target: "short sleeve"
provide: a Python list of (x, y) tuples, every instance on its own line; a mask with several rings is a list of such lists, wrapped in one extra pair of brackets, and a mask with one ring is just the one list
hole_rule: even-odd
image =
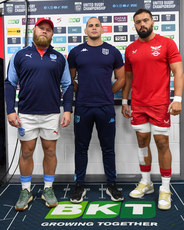
[(115, 59), (114, 68), (115, 69), (122, 67), (124, 64), (123, 60), (122, 55), (118, 49), (114, 47), (115, 51), (114, 50), (115, 55)]
[(182, 60), (182, 58), (179, 52), (178, 48), (176, 44), (172, 39), (168, 39), (167, 49), (167, 53), (168, 57), (167, 56), (169, 64), (177, 62), (181, 62)]
[(70, 52), (68, 56), (68, 57), (67, 61), (68, 59), (69, 68), (76, 68), (77, 64), (76, 66), (76, 58), (75, 49), (73, 48)]

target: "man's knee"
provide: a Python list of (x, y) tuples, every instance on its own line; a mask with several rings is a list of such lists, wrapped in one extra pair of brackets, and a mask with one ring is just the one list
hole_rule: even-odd
[(33, 154), (33, 151), (25, 150), (23, 151), (22, 152), (22, 158), (25, 160), (31, 159)]
[(49, 148), (49, 147), (45, 149), (44, 150), (45, 157), (51, 158), (56, 157), (56, 153), (54, 148)]

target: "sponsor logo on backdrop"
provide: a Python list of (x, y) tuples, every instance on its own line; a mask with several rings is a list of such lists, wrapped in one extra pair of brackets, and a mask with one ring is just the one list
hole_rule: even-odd
[[(33, 32), (33, 30), (28, 28), (28, 34), (34, 33)], [(23, 31), (24, 35), (26, 33), (26, 29), (24, 29)]]
[(102, 40), (105, 42), (108, 42), (112, 40), (111, 36), (102, 36)]
[(8, 44), (21, 44), (21, 38), (19, 37), (11, 37), (13, 38), (8, 38)]
[(54, 6), (50, 5), (47, 5), (42, 8), (45, 10), (50, 11), (63, 10), (67, 10), (68, 9), (68, 5), (52, 5)]
[(123, 46), (121, 45), (117, 45), (116, 48), (121, 51), (124, 50), (126, 50), (127, 46), (128, 45)]
[(159, 22), (160, 20), (160, 15), (153, 15), (153, 19), (155, 22)]
[(78, 12), (82, 10), (82, 2), (75, 2), (75, 6), (74, 6), (76, 11)]
[(66, 43), (66, 36), (54, 36), (53, 39), (53, 43)]
[(162, 36), (167, 37), (174, 40), (175, 36), (176, 35), (164, 35)]
[(58, 23), (62, 22), (63, 18), (62, 20), (62, 17), (60, 17), (56, 19), (57, 24)]
[(80, 18), (69, 18), (69, 21), (67, 22), (72, 23), (79, 23), (80, 22)]
[(11, 47), (7, 47), (7, 50), (8, 54), (13, 54), (20, 50), (21, 48), (21, 46), (15, 46)]
[(114, 26), (114, 32), (127, 32), (128, 31), (128, 27), (124, 25), (117, 25), (119, 26)]
[(175, 15), (173, 14), (165, 14), (167, 15), (162, 15), (161, 18), (162, 21), (175, 21)]
[(151, 7), (151, 0), (144, 0), (144, 8), (149, 10)]
[(81, 29), (83, 28), (79, 27), (68, 27), (68, 33), (81, 33)]
[(18, 19), (9, 19), (8, 22), (8, 24), (19, 24), (20, 20)]
[(54, 47), (55, 50), (59, 52), (62, 52), (66, 50), (66, 47)]
[(112, 33), (112, 26), (102, 26), (103, 28), (103, 32), (106, 33)]
[(21, 29), (19, 28), (7, 28), (7, 35), (20, 35), (21, 33)]
[(68, 42), (71, 43), (81, 43), (81, 36), (68, 36)]
[(160, 30), (159, 29), (159, 26), (153, 26), (153, 30), (156, 31)]
[(60, 27), (62, 26), (58, 27), (54, 27), (54, 34), (66, 34), (66, 27)]
[(175, 31), (175, 24), (162, 24), (161, 26), (161, 30), (164, 31)]
[(98, 19), (99, 19), (101, 23), (111, 23), (112, 21), (112, 16), (99, 16)]
[(13, 4), (6, 4), (6, 12), (9, 14), (13, 13)]
[(130, 41), (132, 42), (137, 40), (139, 36), (136, 34), (134, 35), (130, 35)]
[(117, 23), (122, 23), (127, 22), (127, 16), (114, 16), (114, 22)]
[[(34, 18), (28, 18), (28, 25), (35, 25), (36, 21), (36, 19)], [(26, 25), (26, 19), (24, 18), (22, 18), (22, 25)]]
[(176, 6), (176, 4), (173, 4), (176, 2), (172, 1), (153, 1), (153, 9), (159, 9), (157, 10), (168, 9), (174, 9)]
[(83, 10), (86, 11), (105, 11), (106, 7), (104, 2), (97, 2), (93, 3), (95, 2), (92, 2), (88, 3), (83, 3)]
[(112, 7), (115, 8), (136, 8), (137, 6), (137, 4), (131, 4), (133, 3), (129, 4), (123, 4), (119, 3), (121, 4), (113, 4)]
[(128, 35), (114, 35), (114, 42), (127, 42), (128, 40)]

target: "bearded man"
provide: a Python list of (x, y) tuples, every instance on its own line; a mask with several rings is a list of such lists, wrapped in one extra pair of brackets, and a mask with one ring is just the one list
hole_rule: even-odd
[[(21, 50), (12, 56), (9, 64), (7, 78), (5, 81), (5, 96), (7, 107), (8, 120), (10, 125), (16, 127), (18, 130), (18, 137), (20, 141), (22, 153), (20, 159), (19, 164), (22, 188), (19, 198), (14, 208), (19, 211), (24, 210), (28, 207), (28, 204), (33, 198), (31, 191), (31, 177), (33, 170), (33, 154), (35, 149), (38, 136), (40, 136), (41, 141), (44, 154), (43, 162), (44, 182), (44, 187), (42, 197), (48, 207), (55, 207), (58, 203), (57, 199), (54, 193), (53, 184), (57, 161), (56, 154), (56, 142), (59, 137), (59, 130), (60, 126), (65, 127), (69, 125), (71, 117), (73, 94), (73, 83), (72, 83), (67, 61), (62, 54), (54, 50), (50, 44), (53, 36), (54, 24), (49, 18), (40, 18), (36, 23), (33, 29), (33, 44)], [(15, 102), (16, 90), (18, 83), (20, 89), (19, 93), (18, 110), (18, 114), (15, 109)], [(60, 120), (60, 111), (61, 95), (63, 94), (63, 100), (64, 112)], [(60, 86), (62, 86), (62, 94), (61, 91)]]
[[(170, 190), (171, 170), (171, 153), (169, 147), (170, 114), (173, 115), (178, 115), (181, 111), (181, 104), (183, 88), (183, 77), (182, 58), (174, 41), (170, 39), (154, 33), (153, 28), (154, 23), (151, 12), (145, 9), (139, 9), (134, 15), (134, 24), (139, 37), (138, 39), (127, 47), (125, 54), (125, 62), (126, 84), (123, 90), (123, 101), (122, 112), (125, 118), (131, 118), (131, 125), (136, 132), (138, 144), (138, 157), (142, 178), (138, 185), (129, 195), (133, 198), (141, 198), (146, 194), (154, 193), (154, 187), (150, 177), (151, 167), (151, 152), (150, 147), (151, 133), (152, 133), (157, 147), (162, 184), (159, 189), (158, 208), (164, 210), (171, 209), (171, 194)], [(171, 70), (174, 76), (174, 99), (172, 103), (170, 103), (170, 74)], [(129, 94), (131, 88), (132, 86), (131, 101), (131, 114), (127, 103)]]

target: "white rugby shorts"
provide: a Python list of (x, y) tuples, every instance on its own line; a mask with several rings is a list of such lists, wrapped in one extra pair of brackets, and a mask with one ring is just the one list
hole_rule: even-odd
[(30, 114), (23, 114), (19, 113), (19, 117), (21, 122), (21, 126), (18, 130), (18, 136), (19, 140), (23, 141), (27, 141), (32, 140), (38, 137), (39, 136), (44, 139), (47, 140), (57, 140), (60, 136), (60, 115), (59, 113), (55, 114), (38, 115)]

